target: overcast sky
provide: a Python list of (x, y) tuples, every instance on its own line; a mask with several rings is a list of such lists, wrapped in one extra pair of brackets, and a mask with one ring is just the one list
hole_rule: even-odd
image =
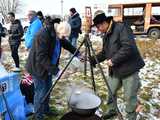
[[(39, 11), (38, 10), (44, 11), (42, 12), (45, 14), (61, 14), (61, 0), (22, 0), (23, 4), (24, 4), (23, 11), (23, 15), (26, 14), (27, 11), (32, 9), (33, 10)], [(63, 0), (63, 14), (68, 14), (71, 7), (75, 7), (77, 10), (78, 11), (83, 12), (85, 10), (85, 6), (89, 6), (93, 5), (92, 6), (97, 3), (98, 4), (106, 4), (106, 0)]]
[[(21, 0), (23, 3), (23, 9), (22, 7), (23, 12), (20, 13), (20, 16), (22, 16), (26, 15), (27, 11), (30, 10), (37, 10), (35, 11), (41, 10), (45, 15), (48, 14), (61, 14), (61, 0)], [(94, 4), (102, 5), (106, 5), (106, 7), (108, 3), (124, 3), (124, 2), (126, 3), (133, 2), (133, 0), (63, 0), (63, 15), (66, 14), (68, 14), (71, 7), (75, 7), (76, 8), (78, 12), (83, 13), (85, 10), (85, 6), (89, 6), (93, 7), (96, 5)], [(160, 1), (160, 0), (136, 0), (136, 2), (151, 1)]]

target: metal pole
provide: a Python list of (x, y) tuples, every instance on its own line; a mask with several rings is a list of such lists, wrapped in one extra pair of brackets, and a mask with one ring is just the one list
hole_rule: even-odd
[(64, 1), (62, 0), (61, 1), (61, 15), (63, 19), (63, 5)]
[[(89, 57), (90, 69), (92, 82), (93, 89), (95, 93), (96, 94), (97, 94), (96, 91), (96, 86), (94, 76), (93, 66), (91, 64), (91, 50), (87, 41), (89, 40), (86, 40), (85, 43), (86, 43), (86, 47), (88, 52)], [(86, 39), (89, 39), (89, 35), (88, 38)]]
[(87, 42), (86, 41), (84, 42), (85, 46), (85, 56), (84, 69), (84, 76), (86, 77), (84, 77), (86, 80), (87, 70), (87, 49), (86, 45), (87, 47)]

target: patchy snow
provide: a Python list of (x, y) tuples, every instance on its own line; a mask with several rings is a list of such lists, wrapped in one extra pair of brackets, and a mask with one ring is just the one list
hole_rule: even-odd
[[(142, 86), (141, 85), (141, 90), (139, 91), (139, 95), (138, 97), (140, 101), (143, 106), (143, 111), (139, 113), (138, 118), (137, 120), (160, 120), (160, 59), (154, 59), (146, 58), (145, 61), (146, 64), (144, 68), (140, 70), (140, 75)], [(64, 75), (62, 80), (60, 80), (56, 87), (53, 91), (53, 94), (51, 98), (55, 100), (54, 104), (56, 104), (57, 109), (63, 109), (68, 110), (67, 104), (66, 101), (66, 97), (64, 93), (65, 89), (70, 83), (74, 83), (76, 82), (82, 84), (82, 82), (80, 83), (83, 79), (83, 85), (89, 88), (93, 87), (91, 86), (91, 80), (84, 80), (82, 73), (84, 72), (72, 74), (67, 73), (71, 71), (68, 70)], [(102, 81), (101, 75), (97, 75), (98, 72), (95, 68), (96, 76), (96, 85), (98, 89), (98, 94), (100, 94), (103, 100), (103, 105), (105, 109), (106, 103), (106, 87), (104, 83), (104, 81)], [(13, 67), (13, 61), (9, 50), (7, 46), (7, 42), (6, 41), (3, 45), (4, 49), (3, 56), (4, 54), (3, 60), (3, 62), (8, 71), (9, 70)], [(24, 47), (24, 43), (22, 43), (21, 47), (19, 50), (21, 67), (23, 70), (27, 57), (28, 53), (26, 52)], [(118, 106), (123, 115), (125, 116), (125, 104), (121, 96), (118, 100)], [(97, 46), (96, 42), (100, 40), (100, 38), (95, 36), (92, 36), (93, 46)], [(105, 73), (107, 71), (107, 67), (105, 65), (105, 61), (102, 65), (104, 69)], [(97, 47), (101, 46), (101, 43), (99, 42)], [(63, 66), (63, 63), (60, 67), (65, 66), (66, 62)]]

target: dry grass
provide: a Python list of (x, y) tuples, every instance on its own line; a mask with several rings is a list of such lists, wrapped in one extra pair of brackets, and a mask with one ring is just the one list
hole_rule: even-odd
[(147, 57), (148, 58), (155, 59), (159, 59), (160, 61), (160, 40), (145, 40), (147, 41), (143, 40), (144, 41), (140, 40), (135, 41), (137, 42), (137, 45), (140, 51), (142, 56), (145, 58)]

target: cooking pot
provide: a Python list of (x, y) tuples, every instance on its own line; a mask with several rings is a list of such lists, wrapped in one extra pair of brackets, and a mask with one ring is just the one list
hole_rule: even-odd
[(69, 107), (73, 110), (72, 111), (80, 115), (91, 115), (95, 114), (96, 110), (97, 110), (101, 103), (101, 99), (97, 96), (90, 92), (86, 92), (76, 91), (74, 93), (73, 91), (69, 99), (68, 103)]

